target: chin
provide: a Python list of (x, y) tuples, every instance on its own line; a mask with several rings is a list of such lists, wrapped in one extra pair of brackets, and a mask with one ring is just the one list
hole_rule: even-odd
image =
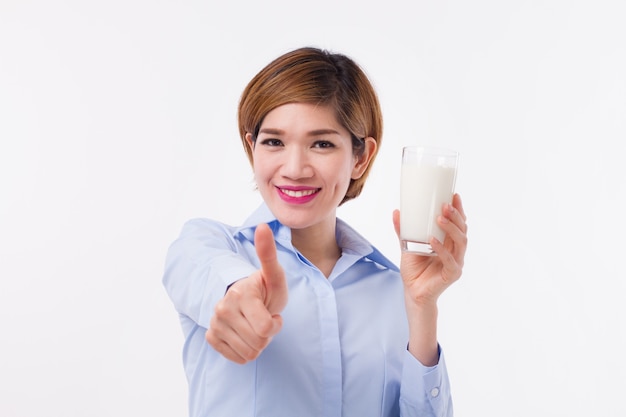
[(278, 221), (285, 226), (291, 229), (304, 229), (311, 226), (316, 223), (311, 219), (302, 218), (302, 216), (284, 215), (276, 215)]
[(267, 205), (270, 210), (280, 223), (291, 228), (303, 228), (308, 226), (315, 221), (311, 215), (311, 208), (296, 208), (288, 207), (284, 204), (272, 204), (270, 201)]
[(280, 223), (292, 229), (305, 229), (325, 222), (330, 218), (335, 219), (337, 205), (333, 206), (331, 202), (318, 200), (317, 204), (297, 205), (286, 204), (285, 202), (266, 199), (266, 203), (271, 211)]

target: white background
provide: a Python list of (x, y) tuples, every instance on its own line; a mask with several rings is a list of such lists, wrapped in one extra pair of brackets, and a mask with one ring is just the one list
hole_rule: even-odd
[(182, 334), (173, 308), (161, 284), (164, 256), (186, 219), (203, 216), (238, 225), (259, 202), (237, 133), (236, 105), (246, 82), (273, 58), (293, 48), (310, 45), (348, 54), (363, 66), (378, 89), (386, 117), (383, 147), (362, 197), (341, 208), (340, 214), (396, 261), (398, 253), (390, 212), (397, 207), (400, 147), (405, 144), (434, 143), (461, 151), (458, 185), (468, 216), (470, 243), (463, 278), (441, 298), (440, 339), (447, 356), (457, 416), (625, 416), (625, 235), (624, 200), (626, 117), (626, 8), (622, 0), (468, 1), (248, 1), (56, 1), (0, 0), (0, 415), (9, 417), (186, 416), (186, 383), (181, 364)]

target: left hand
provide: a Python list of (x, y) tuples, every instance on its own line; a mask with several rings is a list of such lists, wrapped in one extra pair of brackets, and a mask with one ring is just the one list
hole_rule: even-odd
[[(437, 299), (449, 286), (460, 278), (462, 271), (467, 244), (467, 231), (466, 216), (463, 209), (460, 195), (454, 194), (452, 204), (445, 204), (440, 215), (437, 220), (439, 226), (447, 233), (443, 243), (432, 237), (430, 243), (437, 256), (423, 256), (403, 251), (401, 257), (400, 270), (405, 286), (406, 295), (417, 307), (421, 306), (436, 305)], [(395, 210), (393, 214), (393, 221), (396, 233), (399, 238), (399, 210)]]

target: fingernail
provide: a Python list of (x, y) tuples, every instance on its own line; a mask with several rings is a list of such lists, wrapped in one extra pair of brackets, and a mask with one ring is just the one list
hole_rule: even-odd
[(439, 216), (440, 222), (443, 223), (449, 223), (449, 222), (448, 218), (447, 218), (443, 216)]

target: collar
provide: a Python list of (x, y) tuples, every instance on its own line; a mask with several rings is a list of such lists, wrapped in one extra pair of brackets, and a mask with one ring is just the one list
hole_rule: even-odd
[[(342, 254), (365, 258), (393, 271), (399, 271), (398, 267), (375, 248), (372, 244), (344, 221), (337, 217), (336, 235), (337, 241), (342, 250)], [(276, 242), (285, 248), (294, 252), (298, 252), (291, 243), (291, 229), (281, 224), (272, 213), (264, 202), (245, 220), (242, 226), (235, 229), (234, 236), (253, 242), (254, 238), (254, 232), (258, 224), (263, 223), (268, 224), (274, 234)]]

